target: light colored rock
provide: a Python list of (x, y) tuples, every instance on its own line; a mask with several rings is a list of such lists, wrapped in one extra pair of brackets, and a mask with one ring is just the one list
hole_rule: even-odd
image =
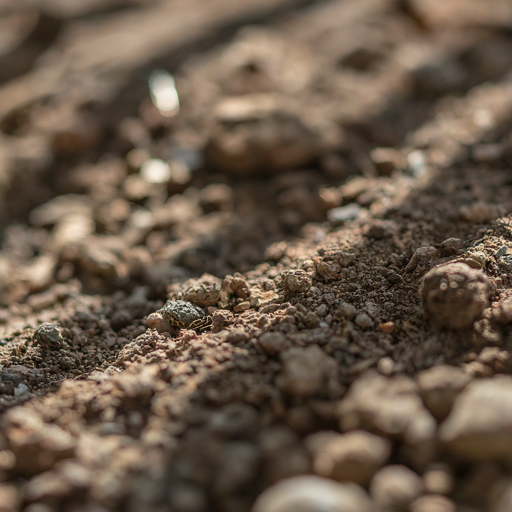
[(287, 393), (291, 395), (304, 396), (312, 395), (322, 390), (336, 375), (336, 362), (321, 350), (318, 346), (314, 345), (306, 348), (292, 348), (282, 353), (281, 357), (283, 364), (283, 369), (278, 381), (279, 386)]
[(362, 486), (367, 486), (376, 471), (386, 463), (390, 455), (391, 446), (388, 440), (364, 431), (352, 431), (345, 434), (340, 434), (333, 432), (320, 432), (307, 438), (306, 445), (312, 454), (315, 474), (341, 482), (352, 482)]
[(512, 460), (512, 377), (501, 375), (489, 379), (475, 380), (468, 385), (455, 401), (452, 411), (440, 428), (439, 433), (440, 439), (451, 452), (464, 459), (475, 460), (499, 459), (508, 461)]
[(314, 476), (301, 476), (282, 481), (268, 489), (256, 500), (252, 512), (371, 512), (371, 503), (365, 491), (361, 488), (352, 484), (342, 484)]
[(445, 365), (440, 365), (421, 372), (416, 379), (425, 405), (438, 421), (444, 420), (450, 412), (454, 401), (459, 394), (470, 381), (472, 377), (461, 368)]
[(413, 380), (403, 376), (388, 378), (371, 371), (363, 375), (354, 382), (341, 404), (339, 410), (342, 430), (346, 431), (358, 428), (394, 437), (398, 437), (411, 444), (429, 442), (434, 436), (436, 425), (434, 418), (425, 408), (419, 395), (417, 386)]
[(420, 477), (406, 466), (400, 465), (389, 465), (377, 472), (372, 480), (370, 487), (370, 493), (375, 502), (385, 511), (396, 512), (403, 511), (407, 511), (410, 504), (424, 492), (423, 483)]

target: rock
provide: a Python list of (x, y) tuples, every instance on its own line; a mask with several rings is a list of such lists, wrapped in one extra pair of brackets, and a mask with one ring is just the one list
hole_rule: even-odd
[(148, 326), (150, 321), (153, 322), (153, 320), (160, 322), (160, 318), (170, 323), (171, 327), (178, 329), (190, 327), (194, 323), (204, 318), (205, 314), (203, 310), (190, 302), (181, 300), (170, 300), (159, 310), (148, 318)]
[(338, 188), (332, 187), (323, 187), (318, 192), (318, 198), (320, 206), (323, 212), (326, 212), (330, 210), (341, 206), (342, 200), (341, 192)]
[(438, 256), (438, 251), (435, 247), (431, 246), (427, 247), (421, 247), (417, 249), (409, 262), (404, 270), (409, 273), (414, 271), (418, 266), (418, 265), (423, 266), (430, 262), (430, 261)]
[(269, 332), (261, 335), (258, 340), (258, 345), (262, 347), (265, 352), (270, 355), (275, 355), (279, 354), (285, 350), (289, 347), (289, 342), (283, 334), (278, 332)]
[(6, 416), (6, 427), (5, 431), (9, 443), (9, 447), (16, 457), (16, 463), (15, 470), (26, 476), (33, 476), (54, 466), (59, 460), (71, 458), (75, 455), (75, 440), (70, 434), (56, 425), (44, 423), (40, 416), (36, 412), (24, 407), (16, 407), (9, 410)]
[(456, 485), (452, 471), (448, 465), (444, 463), (436, 463), (438, 464), (433, 464), (427, 468), (423, 475), (423, 479), (426, 493), (442, 495), (447, 495), (451, 493)]
[(313, 469), (317, 475), (332, 479), (341, 482), (352, 482), (364, 487), (368, 485), (375, 472), (387, 462), (391, 452), (391, 446), (388, 440), (363, 431), (356, 430), (345, 434), (339, 434), (332, 432), (321, 432), (307, 438), (306, 445), (312, 454), (313, 460)]
[(338, 227), (351, 220), (355, 220), (359, 215), (362, 209), (360, 205), (356, 203), (352, 203), (345, 206), (338, 207), (332, 209), (327, 212), (328, 219), (332, 227)]
[(391, 237), (397, 233), (398, 228), (396, 223), (392, 221), (381, 220), (377, 219), (370, 222), (366, 227), (364, 231), (364, 235), (369, 238), (380, 240)]
[(279, 172), (286, 169), (305, 166), (318, 156), (320, 150), (319, 137), (312, 131), (292, 112), (282, 107), (282, 102), (278, 96), (271, 94), (250, 94), (223, 99), (217, 106), (209, 139), (205, 151), (205, 156), (209, 164), (231, 174), (243, 176), (262, 171)]
[(409, 509), (410, 512), (456, 512), (457, 507), (453, 501), (448, 498), (444, 496), (438, 495), (429, 495), (427, 496), (422, 496), (412, 502)]
[(251, 512), (371, 512), (371, 503), (363, 488), (350, 484), (342, 484), (314, 476), (301, 476), (282, 481), (267, 490), (258, 497)]
[(312, 285), (312, 280), (305, 271), (301, 270), (288, 270), (281, 273), (281, 284), (285, 293), (287, 297), (290, 297), (299, 294), (305, 293), (309, 291)]
[(54, 324), (50, 323), (42, 323), (36, 330), (34, 336), (34, 342), (47, 349), (57, 349), (61, 347), (62, 343), (62, 336), (59, 327)]
[(426, 407), (439, 422), (443, 421), (447, 417), (451, 410), (454, 400), (471, 380), (471, 376), (460, 368), (446, 365), (440, 365), (421, 372), (416, 378), (420, 391), (420, 393)]
[(336, 319), (340, 319), (344, 318), (351, 319), (357, 314), (357, 309), (351, 304), (345, 303), (341, 303), (336, 309), (334, 316)]
[(20, 510), (20, 506), (21, 498), (18, 488), (10, 484), (2, 483), (0, 486), (0, 512), (14, 512)]
[(506, 325), (512, 323), (512, 296), (504, 300), (497, 303), (498, 304), (493, 304), (493, 316), (496, 321), (502, 325)]
[(200, 307), (211, 307), (216, 305), (220, 297), (222, 280), (210, 274), (204, 274), (198, 279), (196, 279), (187, 281), (186, 286), (182, 294), (182, 299), (191, 302)]
[(199, 204), (205, 213), (210, 213), (216, 211), (227, 211), (231, 210), (233, 203), (233, 191), (231, 187), (225, 184), (212, 184), (201, 189), (199, 197)]
[(505, 214), (504, 207), (500, 205), (487, 203), (483, 201), (477, 201), (468, 206), (465, 205), (460, 207), (459, 213), (462, 218), (472, 223), (479, 224), (492, 221), (500, 217)]
[(228, 310), (219, 309), (215, 311), (212, 315), (212, 322), (213, 326), (212, 331), (215, 333), (220, 331), (226, 326), (233, 322), (234, 316), (232, 312)]
[(250, 309), (251, 305), (249, 301), (243, 301), (235, 306), (234, 309), (235, 312), (240, 313), (244, 311), (246, 311)]
[(464, 246), (463, 240), (456, 238), (449, 238), (444, 241), (438, 246), (443, 256), (449, 256), (454, 255), (461, 251)]
[(358, 313), (354, 320), (354, 323), (363, 329), (368, 329), (372, 327), (373, 325), (373, 321), (370, 317), (370, 316), (365, 313)]
[(440, 427), (439, 434), (440, 439), (451, 452), (464, 459), (475, 460), (498, 459), (512, 461), (512, 377), (501, 375), (488, 379), (476, 380), (468, 384), (455, 401), (451, 413)]
[(338, 263), (329, 261), (321, 261), (317, 263), (316, 268), (317, 273), (323, 277), (327, 281), (333, 280), (338, 278), (341, 267)]
[(426, 274), (420, 288), (420, 294), (425, 314), (438, 328), (461, 329), (470, 327), (481, 315), (488, 304), (491, 288), (488, 278), (483, 272), (472, 268), (463, 263), (451, 263), (436, 267)]
[(278, 385), (287, 393), (291, 395), (302, 396), (308, 396), (322, 391), (332, 379), (336, 378), (336, 362), (315, 345), (305, 348), (292, 348), (286, 351), (281, 354), (281, 359), (283, 363), (283, 369), (281, 374), (278, 379)]
[(381, 148), (374, 148), (370, 153), (370, 157), (377, 170), (381, 176), (390, 176), (394, 170), (406, 168), (406, 161), (403, 155), (398, 151), (392, 148), (379, 147)]
[(400, 465), (389, 465), (377, 472), (373, 478), (370, 485), (370, 493), (376, 504), (382, 508), (382, 510), (391, 512), (408, 511), (411, 503), (423, 493), (423, 483), (420, 477), (406, 466)]
[(424, 407), (414, 381), (404, 376), (399, 376), (388, 378), (371, 371), (363, 375), (354, 382), (340, 405), (339, 411), (342, 431), (346, 431), (358, 428), (393, 437), (399, 437), (407, 443), (414, 444), (430, 441), (435, 433), (436, 423), (433, 417)]
[(172, 328), (170, 321), (164, 318), (160, 312), (156, 312), (151, 314), (147, 317), (146, 321), (148, 328), (152, 329), (156, 329), (159, 333), (167, 332), (171, 332)]

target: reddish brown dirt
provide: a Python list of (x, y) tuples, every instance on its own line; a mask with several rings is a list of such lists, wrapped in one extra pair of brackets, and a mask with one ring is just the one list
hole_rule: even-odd
[[(43, 0), (27, 3), (2, 0), (0, 10), (0, 512), (145, 512), (292, 512), (308, 492), (314, 495), (308, 512), (504, 512), (512, 509), (512, 221), (512, 8), (507, 0), (421, 0), (210, 0)], [(180, 111), (167, 117), (150, 94), (149, 82), (156, 69), (175, 75)], [(189, 325), (157, 312), (168, 300), (188, 300), (203, 310), (202, 323)]]

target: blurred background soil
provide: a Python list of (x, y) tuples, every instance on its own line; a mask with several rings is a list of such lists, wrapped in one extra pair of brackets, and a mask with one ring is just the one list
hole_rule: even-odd
[[(0, 512), (102, 512), (106, 511), (237, 512), (291, 512), (309, 496), (311, 512), (504, 512), (512, 509), (512, 221), (512, 2), (505, 0), (0, 0)], [(202, 308), (209, 321), (194, 329), (148, 328), (148, 318), (169, 300), (187, 300)]]

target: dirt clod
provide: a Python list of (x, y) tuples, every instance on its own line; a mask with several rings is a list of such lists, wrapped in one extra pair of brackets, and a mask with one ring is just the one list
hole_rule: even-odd
[(452, 263), (434, 268), (425, 275), (420, 292), (425, 313), (435, 325), (441, 328), (462, 329), (471, 326), (474, 321), (480, 317), (483, 311), (487, 307), (491, 289), (488, 279), (483, 272), (473, 269), (462, 263)]

